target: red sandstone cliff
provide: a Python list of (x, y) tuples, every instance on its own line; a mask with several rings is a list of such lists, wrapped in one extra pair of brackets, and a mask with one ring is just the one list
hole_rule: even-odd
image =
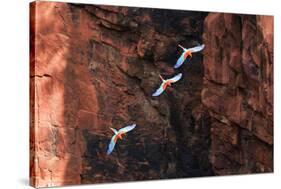
[(202, 102), (207, 109), (213, 119), (211, 129), (212, 144), (210, 150), (210, 159), (212, 163), (213, 170), (219, 175), (224, 174), (262, 172), (273, 172), (273, 17), (269, 16), (256, 16), (246, 15), (242, 16), (231, 14), (218, 14), (212, 13), (207, 16), (205, 20), (204, 31), (204, 42), (206, 46), (204, 53), (204, 78), (203, 89), (201, 93), (202, 98)]
[[(243, 16), (227, 14), (212, 14), (192, 12), (149, 9), (43, 2), (35, 2), (31, 8), (31, 31), (31, 184), (37, 186), (44, 186), (152, 179), (261, 172), (273, 171), (272, 158), (273, 135), (272, 110), (272, 78), (273, 61), (272, 56), (272, 17), (254, 16)], [(202, 38), (206, 46), (203, 54), (197, 53), (190, 62), (178, 70), (185, 76), (182, 80), (157, 99), (150, 96), (160, 82), (158, 74), (169, 77), (177, 72), (171, 68), (181, 52), (177, 47), (178, 42), (188, 47), (202, 43)], [(138, 124), (137, 128), (118, 143), (118, 147), (110, 157), (105, 154), (108, 143), (112, 134), (108, 127), (118, 128), (134, 122)]]

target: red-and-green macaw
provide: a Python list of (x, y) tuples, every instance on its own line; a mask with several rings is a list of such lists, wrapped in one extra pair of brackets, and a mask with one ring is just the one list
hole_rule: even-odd
[(180, 45), (178, 45), (179, 47), (183, 49), (184, 52), (182, 54), (177, 61), (177, 62), (174, 66), (174, 68), (178, 68), (184, 63), (185, 59), (189, 56), (190, 58), (192, 57), (192, 53), (197, 52), (198, 52), (204, 49), (205, 45), (204, 44), (191, 48), (187, 49)]
[(110, 128), (114, 133), (108, 146), (107, 155), (111, 154), (111, 153), (113, 150), (118, 139), (122, 139), (122, 135), (132, 130), (136, 127), (136, 124), (132, 124), (134, 125), (130, 125), (120, 129), (117, 131), (116, 129), (112, 128)]
[(178, 74), (172, 78), (170, 79), (166, 79), (168, 80), (162, 79), (164, 78), (160, 75), (159, 74), (160, 79), (161, 77), (162, 83), (158, 89), (151, 95), (154, 96), (158, 96), (169, 86), (171, 86), (171, 84), (176, 82), (181, 79), (182, 75), (180, 72), (179, 74)]

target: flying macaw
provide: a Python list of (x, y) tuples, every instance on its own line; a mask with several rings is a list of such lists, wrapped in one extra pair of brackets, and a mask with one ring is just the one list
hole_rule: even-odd
[(185, 59), (189, 56), (191, 59), (192, 57), (192, 53), (197, 52), (198, 52), (204, 49), (205, 45), (204, 44), (191, 48), (187, 49), (180, 45), (178, 45), (179, 47), (183, 49), (184, 52), (182, 54), (177, 61), (177, 62), (174, 66), (174, 68), (178, 68), (184, 63)]
[(108, 146), (107, 155), (109, 155), (113, 150), (118, 139), (122, 139), (122, 135), (132, 130), (136, 127), (136, 124), (132, 124), (134, 125), (130, 125), (120, 129), (117, 131), (116, 129), (112, 128), (110, 128), (114, 133)]
[(159, 74), (160, 79), (161, 77), (162, 83), (158, 89), (151, 95), (154, 96), (158, 96), (169, 86), (171, 86), (171, 84), (176, 82), (181, 79), (182, 75), (180, 72), (179, 74), (178, 74), (172, 78), (170, 79), (166, 79), (168, 80), (162, 79), (164, 78), (160, 75)]

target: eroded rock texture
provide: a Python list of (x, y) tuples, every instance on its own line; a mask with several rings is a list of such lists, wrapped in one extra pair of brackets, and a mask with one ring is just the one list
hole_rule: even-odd
[[(54, 186), (85, 183), (96, 183), (199, 176), (272, 171), (272, 57), (272, 32), (271, 17), (261, 17), (202, 13), (198, 12), (88, 5), (47, 2), (35, 2), (31, 8), (31, 36), (31, 184), (37, 186)], [(202, 43), (203, 33), (206, 46), (204, 56), (200, 53), (194, 54), (193, 59), (176, 71), (172, 67), (182, 51), (176, 45), (180, 44), (189, 47)], [(118, 142), (116, 148), (110, 156), (106, 156), (106, 149), (112, 135), (111, 127), (118, 129), (130, 123), (136, 123), (138, 127)], [(179, 72), (183, 73), (183, 79), (174, 85), (159, 97), (150, 97), (160, 83), (159, 74), (168, 79)]]
[(211, 13), (205, 18), (204, 33), (204, 42), (207, 47), (204, 52), (204, 78), (202, 94), (202, 102), (209, 112), (212, 118), (211, 129), (211, 134), (212, 142), (210, 154), (210, 158), (214, 172), (219, 175), (244, 173), (263, 172), (273, 172), (273, 17), (269, 16), (256, 16), (246, 15), (242, 16), (231, 14), (221, 14)]

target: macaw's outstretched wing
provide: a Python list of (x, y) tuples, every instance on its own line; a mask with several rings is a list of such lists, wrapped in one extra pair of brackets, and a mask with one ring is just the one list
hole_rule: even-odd
[(199, 45), (195, 47), (187, 49), (187, 50), (191, 52), (191, 53), (198, 52), (204, 49), (205, 45), (203, 44), (201, 45)]
[(115, 140), (116, 136), (115, 134), (111, 139), (111, 140), (108, 146), (107, 155), (111, 154), (111, 152), (112, 152), (114, 148), (116, 143), (116, 138)]
[(183, 52), (181, 56), (179, 58), (174, 66), (175, 69), (180, 67), (182, 65), (186, 58), (185, 53), (187, 52)]
[(182, 77), (182, 73), (180, 73), (178, 74), (172, 78), (167, 81), (170, 81), (172, 83), (174, 83), (181, 79)]
[(165, 89), (164, 88), (164, 81), (160, 86), (160, 87), (151, 95), (155, 97), (160, 95), (161, 94), (162, 94)]
[(136, 124), (131, 124), (133, 125), (130, 125), (120, 129), (118, 132), (122, 132), (126, 133), (132, 130), (136, 127)]

